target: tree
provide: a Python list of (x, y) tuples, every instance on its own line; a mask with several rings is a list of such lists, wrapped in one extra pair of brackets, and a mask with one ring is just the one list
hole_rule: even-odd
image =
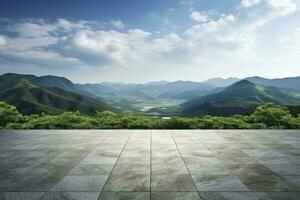
[(270, 103), (258, 106), (254, 113), (250, 115), (250, 122), (262, 123), (264, 124), (269, 128), (293, 128), (296, 122), (287, 108), (283, 107)]
[(4, 102), (0, 101), (0, 128), (3, 128), (7, 127), (8, 124), (12, 123), (16, 123), (20, 121), (22, 117), (22, 116), (17, 110), (15, 106), (12, 106)]

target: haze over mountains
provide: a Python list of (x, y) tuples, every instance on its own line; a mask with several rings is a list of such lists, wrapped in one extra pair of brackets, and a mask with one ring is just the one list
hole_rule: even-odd
[(0, 76), (0, 99), (16, 106), (23, 114), (44, 113), (54, 114), (66, 111), (73, 111), (78, 110), (85, 114), (92, 114), (97, 111), (110, 110), (118, 112), (129, 112), (138, 114), (167, 116), (174, 115), (184, 115), (188, 116), (199, 115), (221, 115), (246, 114), (254, 110), (257, 105), (261, 103), (271, 102), (282, 105), (291, 106), (300, 106), (300, 77), (276, 79), (267, 79), (260, 77), (250, 77), (243, 80), (236, 78), (227, 78), (229, 79), (215, 78), (203, 82), (183, 81), (176, 81), (172, 82), (162, 81), (151, 82), (144, 84), (110, 83), (107, 82), (95, 84), (76, 84), (69, 80), (63, 77), (51, 76), (45, 76), (39, 77), (32, 75), (25, 75), (8, 73)]

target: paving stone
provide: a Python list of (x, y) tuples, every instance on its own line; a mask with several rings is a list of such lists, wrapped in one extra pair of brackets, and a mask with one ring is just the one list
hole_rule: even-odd
[(64, 199), (65, 200), (97, 200), (100, 194), (100, 192), (51, 192), (53, 191), (46, 193), (47, 194), (40, 199), (43, 200), (60, 200)]
[(183, 160), (181, 156), (177, 156), (161, 157), (155, 157), (153, 155), (151, 159), (152, 165), (158, 164), (156, 165), (185, 165)]
[(245, 174), (241, 176), (239, 176), (239, 177), (242, 182), (252, 191), (256, 192), (263, 191), (276, 191), (278, 192), (283, 191), (281, 192), (288, 191), (297, 191), (300, 189), (295, 185), (293, 184), (283, 177), (279, 175), (275, 174), (262, 175), (260, 174), (255, 175), (253, 174)]
[(72, 169), (69, 174), (74, 175), (108, 175), (111, 173), (114, 166), (113, 164), (80, 164), (78, 165)]
[(150, 164), (146, 165), (140, 164), (117, 164), (114, 169), (112, 173), (115, 175), (116, 174), (121, 174), (119, 175), (126, 174), (135, 174), (150, 175)]
[(299, 174), (300, 176), (300, 165), (288, 164), (265, 164), (267, 165), (263, 165), (265, 166), (274, 172), (279, 174), (282, 175), (290, 175)]
[(154, 200), (202, 200), (197, 192), (152, 192), (151, 195), (151, 199)]
[(145, 192), (150, 191), (150, 177), (149, 175), (145, 175), (127, 174), (123, 175), (116, 174), (112, 174), (109, 178), (104, 189), (106, 191), (126, 191)]
[(118, 161), (118, 164), (126, 164), (124, 165), (133, 164), (138, 164), (145, 165), (149, 164), (150, 166), (150, 157), (120, 157)]
[(255, 194), (262, 200), (299, 200), (300, 194), (299, 192), (256, 192)]
[[(286, 176), (282, 176), (292, 183), (296, 185), (300, 188), (300, 175), (284, 175)], [(300, 192), (300, 189), (299, 190)]]
[(42, 192), (2, 192), (4, 193), (0, 193), (0, 200), (38, 200), (45, 194)]
[(248, 192), (200, 192), (200, 196), (202, 200), (259, 200), (259, 199), (254, 193)]
[(249, 189), (235, 176), (209, 176), (205, 176), (193, 175), (193, 178), (194, 180), (198, 191), (249, 191)]
[(186, 174), (188, 175), (189, 173), (185, 165), (183, 163), (179, 165), (172, 165), (156, 164), (152, 164), (151, 174), (152, 173), (154, 175), (163, 175), (182, 174)]
[(150, 192), (103, 192), (100, 197), (99, 200), (150, 200)]
[(152, 175), (151, 178), (151, 190), (154, 191), (196, 191), (192, 177), (190, 175), (180, 174), (173, 174), (171, 175)]
[(101, 175), (92, 176), (90, 175), (68, 175), (63, 178), (60, 182), (51, 189), (53, 191), (69, 191), (76, 192), (74, 191), (87, 192), (94, 192), (101, 191), (108, 177), (109, 176)]

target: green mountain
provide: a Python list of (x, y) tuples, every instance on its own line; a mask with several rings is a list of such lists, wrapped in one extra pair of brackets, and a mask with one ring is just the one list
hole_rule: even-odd
[(15, 105), (20, 112), (24, 114), (45, 113), (52, 114), (56, 114), (61, 113), (65, 111), (79, 111), (84, 114), (92, 114), (97, 111), (110, 110), (111, 108), (104, 103), (96, 99), (86, 96), (72, 92), (56, 87), (50, 87), (44, 88), (37, 85), (27, 79), (21, 78), (22, 79), (10, 77), (10, 81), (6, 76), (6, 79), (0, 79), (0, 100), (6, 101), (10, 104)]
[(69, 91), (86, 95), (91, 96), (93, 96), (93, 94), (89, 93), (76, 84), (75, 84), (69, 80), (63, 77), (53, 76), (50, 75), (44, 76), (27, 75), (11, 73), (7, 73), (0, 76), (0, 83), (18, 79), (24, 79), (28, 80), (34, 84), (41, 87), (46, 88), (51, 87), (55, 87), (63, 89)]
[(279, 78), (275, 79), (268, 79), (256, 76), (254, 77), (250, 77), (245, 79), (253, 83), (262, 85), (267, 86), (272, 86), (276, 87), (294, 89), (300, 91), (300, 76), (298, 77)]
[(228, 87), (221, 92), (209, 95), (189, 101), (183, 104), (180, 109), (183, 115), (203, 115), (207, 114), (212, 115), (222, 115), (226, 116), (234, 114), (244, 114), (248, 113), (253, 112), (257, 105), (262, 103), (271, 102), (282, 105), (300, 105), (300, 93), (294, 90), (286, 89), (275, 87), (268, 87), (252, 83), (246, 80), (243, 80)]

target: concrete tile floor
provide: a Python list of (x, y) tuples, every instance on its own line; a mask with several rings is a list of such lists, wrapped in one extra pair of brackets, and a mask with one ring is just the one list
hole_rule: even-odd
[(54, 200), (58, 199), (83, 200), (166, 200), (170, 199), (175, 200), (243, 200), (300, 199), (300, 130), (276, 130), (272, 131), (244, 130), (47, 130), (0, 131), (0, 200)]

